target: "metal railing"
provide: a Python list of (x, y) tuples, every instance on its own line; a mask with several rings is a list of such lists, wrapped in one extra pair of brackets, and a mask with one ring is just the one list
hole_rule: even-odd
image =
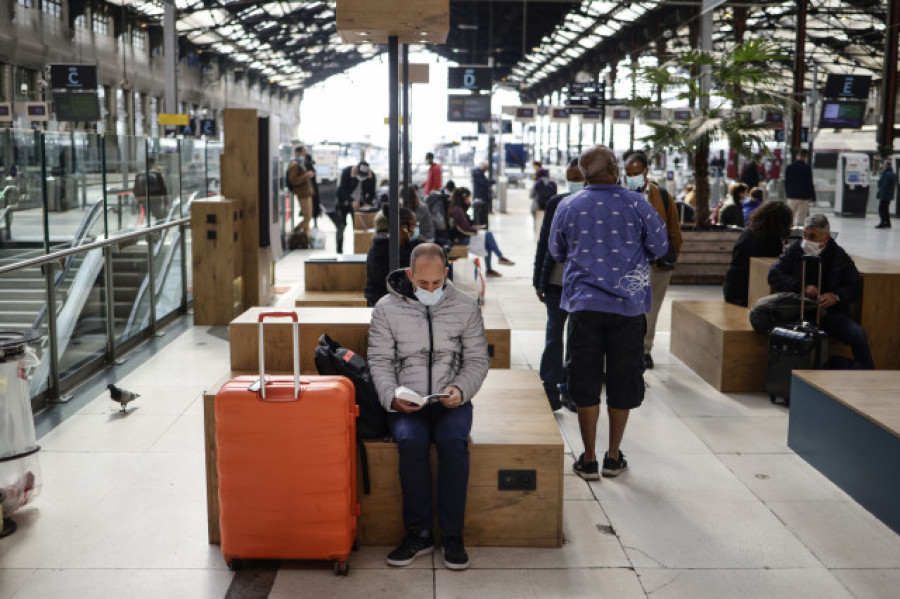
[[(106, 274), (105, 295), (107, 347), (103, 360), (107, 364), (116, 361), (117, 344), (113, 319), (114, 305), (112, 278), (112, 256), (113, 248), (146, 238), (148, 242), (148, 251), (152, 256), (153, 246), (153, 238), (169, 229), (178, 228), (179, 238), (184, 239), (186, 230), (191, 222), (189, 217), (177, 219), (131, 232), (121, 234), (102, 240), (60, 250), (0, 267), (0, 276), (35, 267), (41, 267), (45, 276), (47, 305), (54, 306), (57, 289), (57, 279), (55, 272), (57, 268), (64, 268), (68, 258), (98, 249), (104, 252)], [(60, 401), (62, 393), (59, 364), (59, 343), (57, 333), (56, 310), (48, 310), (48, 333), (50, 358), (48, 388), (44, 396), (47, 403), (54, 403)], [(182, 285), (182, 300), (180, 310), (185, 313), (188, 302), (187, 297), (187, 287)], [(157, 319), (153, 308), (149, 334), (156, 333)], [(151, 268), (149, 284), (151, 288), (155, 285)], [(182, 253), (182, 261), (186, 263), (186, 256)]]

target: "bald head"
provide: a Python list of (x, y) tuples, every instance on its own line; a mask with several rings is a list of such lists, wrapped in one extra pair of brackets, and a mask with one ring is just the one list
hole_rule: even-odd
[(619, 173), (615, 155), (608, 147), (601, 145), (597, 145), (588, 149), (581, 154), (578, 161), (578, 166), (584, 177), (587, 184), (613, 184), (617, 182)]

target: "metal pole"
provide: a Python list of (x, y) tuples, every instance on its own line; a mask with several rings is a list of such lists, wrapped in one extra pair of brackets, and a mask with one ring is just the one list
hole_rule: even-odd
[[(48, 333), (50, 360), (50, 368), (48, 386), (48, 397), (50, 402), (58, 402), (60, 398), (60, 383), (56, 311), (56, 292), (54, 276), (54, 263), (47, 263), (42, 266), (45, 277), (45, 290), (47, 301)], [(35, 138), (40, 151), (40, 164), (42, 185), (44, 249), (46, 254), (50, 254), (49, 217), (49, 202), (47, 180), (47, 168), (45, 134), (35, 130)]]
[(900, 0), (889, 0), (886, 22), (885, 51), (882, 75), (883, 84), (880, 100), (881, 114), (878, 131), (878, 147), (879, 153), (883, 158), (890, 157), (893, 153), (895, 130), (894, 132), (897, 91), (898, 41), (898, 27), (900, 27)]
[(174, 0), (163, 0), (164, 8), (163, 22), (164, 36), (164, 52), (165, 108), (167, 113), (177, 113), (177, 83), (176, 70), (178, 58), (177, 53), (176, 10)]
[(398, 110), (399, 44), (397, 36), (389, 36), (389, 162), (389, 203), (390, 207), (389, 230), (390, 240), (389, 266), (392, 271), (399, 269), (399, 204), (398, 200), (399, 190), (399, 149)]
[[(179, 236), (181, 259), (182, 300), (181, 305), (181, 309), (183, 313), (187, 313), (188, 303), (188, 280), (187, 271), (188, 267), (186, 236), (187, 227), (183, 224), (179, 226)], [(185, 215), (184, 206), (184, 193), (180, 191), (179, 206), (179, 216), (183, 218), (190, 215)], [(182, 148), (179, 140), (179, 190), (181, 190), (181, 182), (183, 182), (183, 178), (182, 166), (180, 158)], [(206, 169), (204, 164), (204, 179), (206, 179)], [(283, 205), (283, 201), (278, 203)]]
[[(793, 96), (794, 100), (799, 102), (804, 93), (805, 65), (805, 51), (807, 20), (808, 0), (797, 0), (797, 12), (796, 33), (794, 55), (794, 73)], [(802, 111), (798, 110), (794, 113), (792, 126), (791, 151), (794, 153), (801, 148)], [(814, 105), (811, 101), (808, 106), (811, 114), (814, 110)], [(812, 128), (808, 132), (808, 141), (811, 142)], [(809, 120), (812, 122), (812, 113)]]
[[(411, 175), (411, 161), (409, 131), (410, 121), (409, 98), (410, 91), (409, 70), (409, 48), (408, 44), (402, 44), (402, 70), (403, 74), (402, 95), (402, 144), (403, 166), (403, 180), (407, 189), (411, 188), (412, 184)], [(409, 200), (403, 198), (404, 203)], [(399, 239), (395, 242), (399, 245)]]
[(112, 251), (112, 246), (108, 246), (103, 248), (104, 259), (105, 263), (105, 292), (104, 297), (106, 313), (107, 345), (107, 363), (116, 363), (116, 341), (114, 317), (114, 295), (113, 284), (114, 286)]
[(815, 122), (814, 120), (816, 104), (818, 100), (818, 64), (813, 64), (813, 79), (812, 88), (810, 92), (809, 113), (809, 125), (807, 135), (810, 166), (813, 164), (813, 149), (815, 133), (814, 132)]

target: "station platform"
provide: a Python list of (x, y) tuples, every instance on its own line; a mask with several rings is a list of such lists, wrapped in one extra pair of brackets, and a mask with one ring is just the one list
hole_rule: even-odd
[[(194, 327), (188, 317), (169, 326), (165, 335), (124, 357), (128, 360), (81, 388), (69, 404), (55, 407), (37, 418), (44, 489), (35, 502), (15, 515), (19, 531), (0, 541), (0, 599), (190, 597), (194, 599), (320, 597), (614, 597), (621, 599), (649, 597), (889, 598), (900, 588), (900, 537), (787, 447), (789, 410), (771, 404), (765, 393), (721, 393), (668, 353), (672, 300), (722, 299), (720, 287), (672, 285), (659, 319), (653, 370), (646, 372), (647, 395), (643, 405), (632, 413), (622, 447), (631, 468), (619, 477), (589, 484), (571, 473), (571, 463), (582, 450), (576, 415), (563, 409), (554, 415), (566, 446), (562, 548), (470, 547), (471, 568), (463, 573), (446, 570), (438, 552), (400, 570), (383, 564), (390, 547), (363, 547), (351, 556), (349, 577), (334, 577), (328, 564), (306, 563), (263, 564), (236, 574), (228, 570), (217, 546), (208, 544), (204, 464), (203, 389), (229, 372), (228, 327)], [(508, 213), (491, 215), (491, 227), (501, 248), (517, 265), (500, 268), (504, 277), (488, 280), (487, 295), (501, 303), (511, 327), (511, 369), (537, 370), (544, 344), (545, 311), (531, 285), (535, 241), (526, 191), (513, 190)], [(832, 229), (841, 231), (840, 242), (851, 254), (893, 259), (900, 255), (900, 231), (873, 231), (874, 220), (832, 218)], [(276, 263), (277, 306), (292, 307), (303, 289), (304, 259), (334, 252), (333, 234), (324, 251), (294, 251)], [(122, 415), (104, 388), (109, 381), (142, 395)], [(607, 439), (607, 417), (602, 415), (597, 436), (601, 454)], [(318, 224), (331, 233), (327, 218)]]

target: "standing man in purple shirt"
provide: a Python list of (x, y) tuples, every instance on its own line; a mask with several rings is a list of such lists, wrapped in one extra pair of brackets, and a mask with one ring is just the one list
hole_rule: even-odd
[(561, 307), (570, 313), (568, 340), (569, 361), (568, 392), (578, 407), (579, 426), (585, 449), (573, 466), (575, 473), (586, 480), (600, 480), (600, 470), (595, 450), (603, 377), (598, 374), (605, 370), (609, 424), (609, 447), (603, 459), (602, 474), (613, 478), (628, 468), (620, 448), (630, 410), (641, 405), (644, 394), (643, 371), (643, 342), (646, 326), (645, 313), (651, 309), (650, 273), (649, 261), (662, 257), (667, 251), (668, 239), (665, 225), (653, 207), (640, 193), (629, 191), (618, 184), (619, 170), (614, 153), (605, 146), (597, 145), (581, 154), (578, 165), (588, 185), (584, 190), (568, 197), (560, 203), (552, 223), (549, 247), (554, 259), (565, 266)]

